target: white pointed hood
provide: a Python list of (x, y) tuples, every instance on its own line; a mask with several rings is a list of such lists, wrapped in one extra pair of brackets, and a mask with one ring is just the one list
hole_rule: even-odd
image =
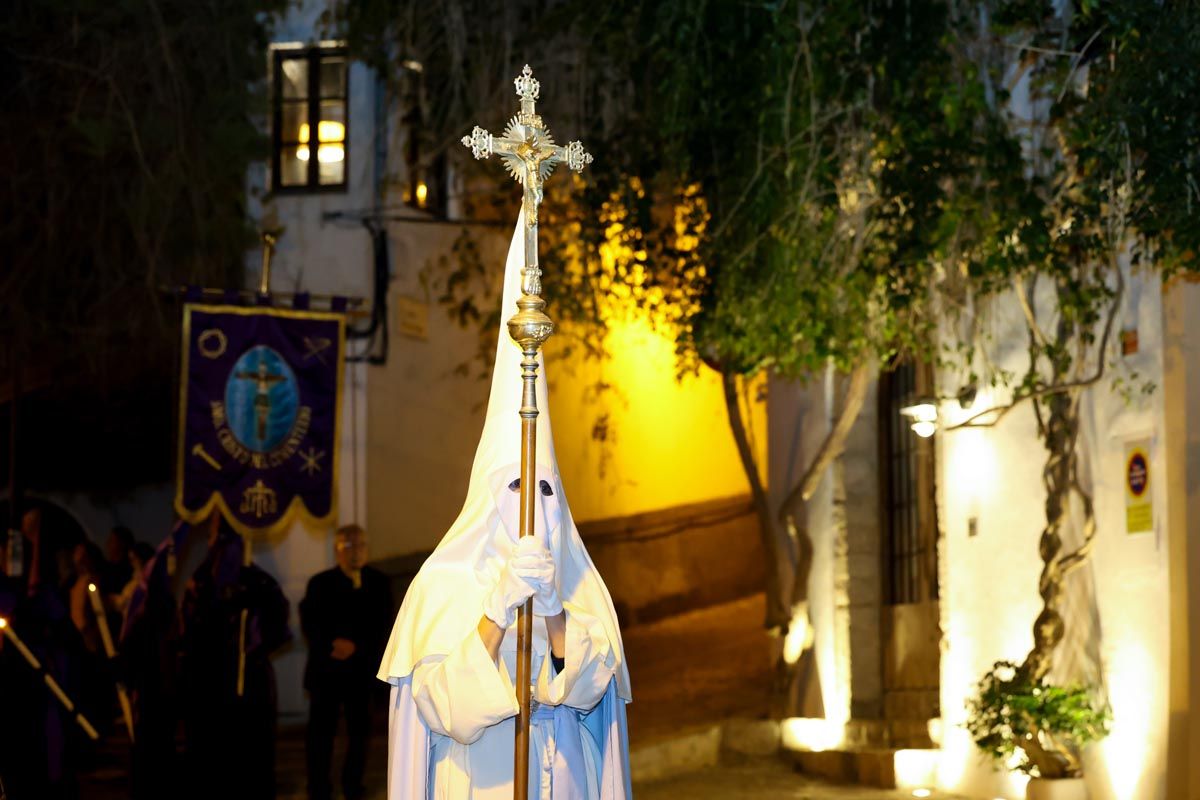
[[(448, 654), (475, 630), (482, 614), (484, 598), (510, 554), (518, 536), (519, 493), (512, 484), (520, 475), (520, 447), (521, 351), (508, 335), (506, 321), (517, 309), (523, 261), (523, 214), (512, 238), (505, 269), (500, 322), (492, 383), (483, 431), (474, 460), (463, 509), (411, 584), (396, 619), (378, 677), (395, 684), (409, 675), (418, 663), (430, 656)], [(549, 533), (547, 544), (556, 562), (559, 595), (568, 607), (574, 606), (601, 621), (618, 660), (615, 673), (618, 693), (627, 702), (632, 696), (617, 619), (608, 591), (588, 554), (572, 519), (561, 483), (553, 444), (544, 361), (539, 353), (537, 441), (538, 511), (534, 519), (538, 535)], [(504, 649), (514, 648), (515, 635), (505, 636)]]

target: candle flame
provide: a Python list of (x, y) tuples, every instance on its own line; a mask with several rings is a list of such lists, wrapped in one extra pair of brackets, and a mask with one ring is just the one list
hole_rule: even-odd
[(97, 586), (93, 583), (89, 583), (88, 586), (88, 591), (93, 593), (97, 591)]

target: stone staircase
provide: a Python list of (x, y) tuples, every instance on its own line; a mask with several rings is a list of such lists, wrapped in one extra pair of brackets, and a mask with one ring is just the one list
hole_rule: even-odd
[[(635, 781), (653, 781), (722, 764), (738, 764), (741, 760), (777, 756), (801, 774), (828, 781), (885, 789), (917, 789), (935, 786), (939, 751), (930, 737), (930, 724), (913, 721), (853, 720), (833, 731), (825, 720), (729, 720), (722, 723), (691, 728), (634, 748), (631, 752), (631, 769)], [(836, 746), (822, 747), (822, 741), (831, 743), (836, 739)]]
[(939, 751), (931, 736), (931, 721), (911, 719), (886, 719), (882, 720), (852, 720), (846, 723), (840, 741), (834, 747), (806, 746), (803, 740), (791, 743), (784, 754), (798, 772), (832, 781), (888, 789), (902, 788), (911, 789), (926, 788), (935, 785)]

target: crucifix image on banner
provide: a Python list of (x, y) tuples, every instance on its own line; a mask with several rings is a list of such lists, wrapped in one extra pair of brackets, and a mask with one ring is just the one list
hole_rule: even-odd
[(187, 304), (184, 309), (184, 334), (179, 407), (176, 510), (185, 521), (199, 523), (218, 510), (239, 534), (269, 534), (282, 531), (299, 517), (317, 524), (333, 521), (335, 510), (338, 432), (343, 367), (344, 314), (275, 308)]

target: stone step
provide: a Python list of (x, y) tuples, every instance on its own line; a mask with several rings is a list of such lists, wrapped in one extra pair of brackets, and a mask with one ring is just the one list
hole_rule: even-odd
[(936, 746), (930, 735), (930, 716), (915, 718), (879, 719), (851, 719), (845, 725), (841, 746), (846, 749), (890, 748), (895, 749), (924, 749)]
[(888, 789), (908, 789), (929, 788), (935, 784), (939, 751), (927, 749), (864, 748), (817, 751), (789, 751), (787, 756), (795, 770), (805, 775), (841, 783)]
[(930, 749), (936, 746), (930, 735), (930, 720), (887, 720), (887, 743), (889, 747), (900, 749)]
[(837, 782), (887, 789), (904, 788), (928, 788), (935, 783), (938, 750), (929, 746), (929, 725), (918, 721), (853, 720), (843, 725), (833, 725), (824, 720), (791, 720), (790, 735), (774, 720), (731, 719), (719, 724), (684, 729), (632, 748), (629, 761), (635, 781), (657, 780), (723, 764), (738, 764), (779, 755), (801, 774)]
[(889, 749), (858, 749), (854, 750), (796, 751), (791, 753), (790, 758), (795, 769), (803, 774), (835, 782), (889, 789), (896, 788), (896, 781), (894, 769), (894, 751)]

